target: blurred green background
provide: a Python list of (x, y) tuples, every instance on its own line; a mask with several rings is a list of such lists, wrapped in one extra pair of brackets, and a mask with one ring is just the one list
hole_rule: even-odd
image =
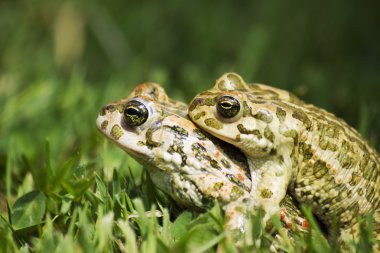
[[(81, 162), (97, 162), (104, 149), (104, 139), (95, 129), (95, 119), (100, 108), (108, 102), (127, 96), (134, 86), (144, 81), (153, 81), (162, 84), (173, 98), (188, 101), (197, 93), (211, 86), (216, 78), (226, 71), (238, 72), (249, 82), (259, 82), (290, 90), (308, 102), (332, 111), (358, 129), (379, 150), (380, 108), (380, 6), (379, 1), (347, 1), (343, 0), (319, 1), (177, 1), (173, 0), (157, 1), (101, 1), (97, 0), (59, 1), (32, 0), (26, 1), (1, 0), (0, 8), (0, 192), (7, 190), (9, 197), (14, 185), (21, 184), (28, 166), (36, 167), (43, 166), (45, 153), (45, 140), (50, 140), (52, 163), (61, 163), (79, 151), (81, 155)], [(120, 160), (122, 151), (114, 151), (112, 161)]]

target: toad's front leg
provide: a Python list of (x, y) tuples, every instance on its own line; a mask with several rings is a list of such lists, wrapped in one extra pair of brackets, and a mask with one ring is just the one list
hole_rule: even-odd
[[(299, 232), (304, 233), (308, 231), (308, 223), (306, 219), (302, 214), (296, 205), (294, 200), (290, 195), (286, 195), (280, 205), (281, 211), (276, 214), (280, 219), (282, 226), (277, 232), (271, 229), (272, 226), (267, 226), (268, 223), (263, 223), (262, 213), (258, 212), (258, 208), (252, 208), (253, 204), (251, 203), (252, 199), (248, 196), (245, 196), (235, 201), (230, 203), (224, 207), (225, 215), (226, 215), (225, 224), (226, 235), (239, 246), (244, 245), (255, 245), (256, 248), (260, 248), (261, 240), (260, 240), (262, 232), (271, 233), (275, 238), (270, 247), (272, 252), (277, 252), (278, 245), (284, 245), (284, 241), (294, 245), (294, 238), (293, 236), (295, 232)], [(261, 219), (262, 225), (260, 231), (253, 231), (252, 222), (250, 218), (251, 215), (256, 215), (256, 219)]]
[(279, 214), (281, 210), (280, 205), (281, 202), (285, 197), (291, 177), (291, 166), (288, 165), (284, 159), (276, 156), (269, 156), (271, 157), (259, 158), (253, 158), (249, 159), (249, 164), (251, 172), (252, 181), (251, 196), (254, 209), (260, 207), (265, 211), (264, 221), (267, 221), (272, 215)]

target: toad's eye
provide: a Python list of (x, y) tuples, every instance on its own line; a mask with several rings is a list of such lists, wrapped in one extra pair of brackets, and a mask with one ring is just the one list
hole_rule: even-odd
[(126, 103), (123, 114), (124, 116), (124, 120), (127, 125), (131, 127), (134, 127), (142, 125), (147, 119), (149, 115), (149, 113), (147, 107), (141, 102), (134, 100), (132, 100)]
[(235, 116), (239, 113), (241, 107), (239, 101), (235, 98), (231, 96), (223, 96), (219, 98), (218, 98), (216, 107), (217, 111), (220, 115), (221, 116), (225, 118), (231, 118)]

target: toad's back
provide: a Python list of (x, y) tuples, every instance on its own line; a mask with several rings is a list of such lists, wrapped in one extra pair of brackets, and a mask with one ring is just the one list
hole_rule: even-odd
[[(291, 153), (292, 165), (295, 173), (289, 189), (299, 202), (310, 204), (315, 212), (326, 224), (331, 224), (331, 218), (333, 214), (337, 215), (343, 227), (349, 226), (358, 215), (362, 215), (379, 208), (380, 196), (380, 184), (378, 175), (380, 169), (378, 155), (363, 139), (357, 131), (338, 118), (322, 109), (306, 104), (290, 95), (286, 96), (282, 90), (279, 94), (266, 101), (276, 107), (276, 116), (279, 122), (278, 134), (291, 136), (295, 144)], [(267, 90), (276, 95), (276, 90), (267, 86), (259, 85), (250, 86), (253, 92)], [(284, 133), (281, 129), (288, 129)]]

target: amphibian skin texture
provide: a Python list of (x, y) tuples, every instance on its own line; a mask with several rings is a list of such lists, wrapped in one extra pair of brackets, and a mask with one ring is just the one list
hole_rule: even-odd
[(287, 192), (299, 202), (309, 205), (315, 214), (328, 228), (332, 226), (333, 218), (335, 214), (341, 230), (341, 237), (356, 237), (358, 232), (357, 217), (374, 212), (374, 228), (377, 238), (380, 233), (380, 215), (379, 210), (380, 196), (379, 157), (375, 150), (368, 145), (358, 132), (343, 121), (327, 111), (305, 103), (286, 91), (260, 84), (246, 84), (240, 76), (234, 73), (226, 73), (217, 80), (214, 87), (197, 95), (192, 101), (189, 107), (189, 116), (198, 126), (213, 135), (236, 146), (246, 154), (249, 159), (252, 181), (251, 191), (256, 204), (261, 205), (269, 214), (277, 212), (280, 202)]
[[(155, 185), (174, 199), (181, 206), (197, 210), (207, 209), (216, 200), (224, 207), (227, 218), (226, 226), (230, 229), (244, 230), (247, 208), (250, 207), (252, 184), (250, 172), (246, 158), (238, 149), (205, 133), (187, 118), (187, 104), (169, 99), (164, 91), (159, 85), (152, 83), (144, 83), (135, 88), (127, 98), (107, 105), (102, 109), (97, 119), (97, 127), (105, 136), (115, 143), (142, 164), (148, 171)], [(296, 228), (304, 231), (308, 227), (305, 220), (301, 215), (292, 198), (287, 196), (281, 204), (281, 217), (283, 224), (286, 229)]]

